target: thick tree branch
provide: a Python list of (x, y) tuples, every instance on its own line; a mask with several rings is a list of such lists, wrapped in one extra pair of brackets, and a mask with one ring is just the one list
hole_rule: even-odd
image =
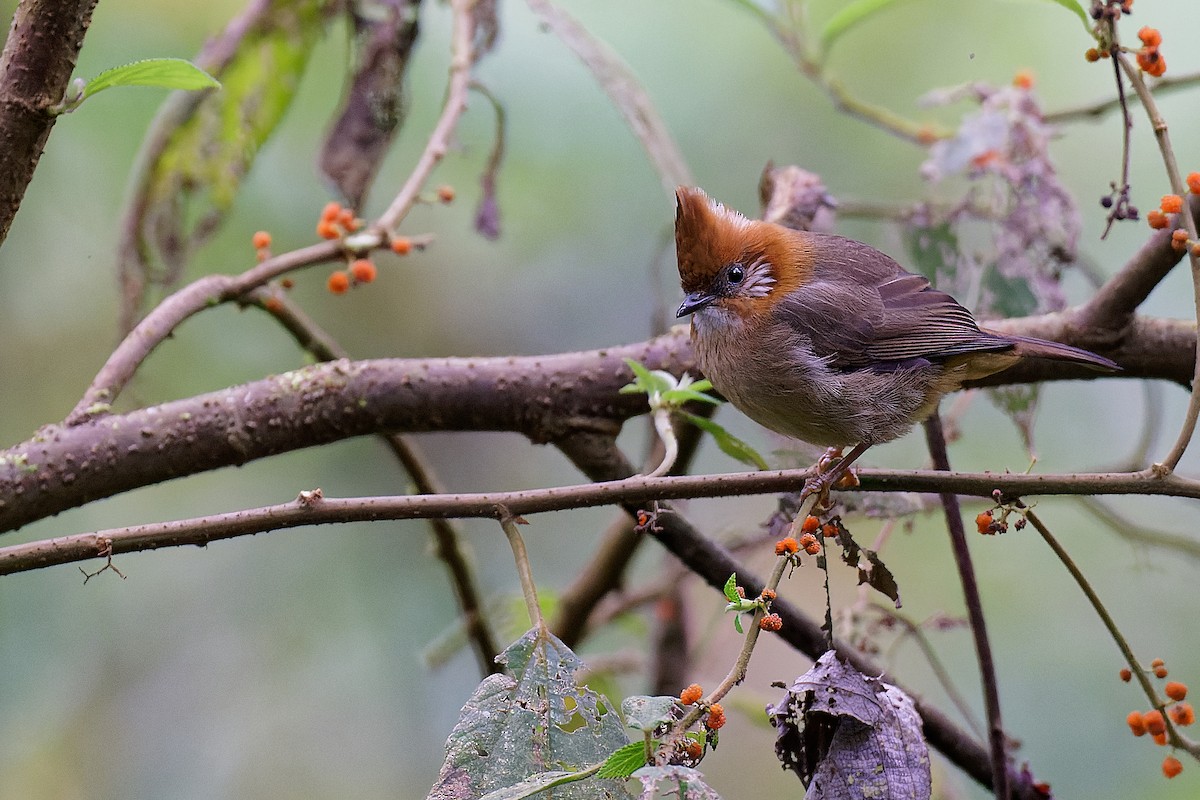
[(18, 4), (0, 60), (0, 146), (3, 152), (0, 174), (0, 244), (4, 242), (57, 118), (47, 110), (63, 100), (97, 0), (23, 0)]
[[(224, 390), (119, 415), (101, 416), (73, 426), (47, 425), (28, 441), (0, 453), (0, 530), (10, 530), (83, 503), (161, 481), (351, 437), (389, 431), (489, 430), (518, 432), (541, 444), (589, 430), (610, 437), (628, 417), (645, 412), (644, 398), (617, 393), (632, 377), (622, 359), (635, 358), (654, 370), (696, 371), (685, 331), (679, 328), (646, 342), (600, 350), (544, 356), (336, 362), (317, 365)], [(1176, 379), (1191, 373), (1195, 338), (1194, 325), (1165, 323), (1157, 346), (1127, 339), (1113, 354), (1127, 364), (1124, 353), (1145, 350), (1148, 359), (1171, 354), (1175, 360), (1155, 362), (1163, 370), (1152, 376)], [(1076, 375), (1068, 365), (1051, 362), (1022, 372), (1022, 380)], [(1148, 374), (1139, 365), (1126, 375)], [(1004, 328), (1026, 330), (1013, 321)], [(1144, 326), (1154, 331), (1162, 320)]]

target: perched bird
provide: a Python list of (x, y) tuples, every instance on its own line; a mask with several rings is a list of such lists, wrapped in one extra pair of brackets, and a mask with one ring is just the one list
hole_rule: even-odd
[(676, 241), (679, 274), (685, 296), (676, 317), (691, 315), (691, 337), (698, 365), (717, 390), (751, 419), (776, 432), (822, 446), (856, 446), (841, 462), (839, 473), (870, 446), (895, 439), (932, 414), (943, 394), (960, 388), (963, 382), (993, 374), (1026, 357), (1071, 361), (1109, 372), (1119, 369), (1112, 361), (1087, 351), (1059, 343), (992, 332), (979, 327), (969, 311), (948, 294), (933, 288), (925, 278), (907, 271), (889, 256), (863, 243), (833, 235), (795, 230), (745, 217), (712, 200), (700, 189), (680, 186), (677, 190)]

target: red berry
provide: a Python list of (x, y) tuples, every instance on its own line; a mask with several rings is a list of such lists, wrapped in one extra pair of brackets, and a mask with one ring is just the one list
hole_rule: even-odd
[(1127, 683), (1131, 680), (1132, 674), (1131, 670), (1128, 668), (1122, 668), (1119, 673), (1119, 676), (1122, 681)]

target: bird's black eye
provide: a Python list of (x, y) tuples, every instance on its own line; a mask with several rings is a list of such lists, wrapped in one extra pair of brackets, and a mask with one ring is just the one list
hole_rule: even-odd
[(745, 279), (745, 271), (742, 265), (735, 263), (728, 267), (726, 274), (727, 279), (730, 284), (739, 284)]

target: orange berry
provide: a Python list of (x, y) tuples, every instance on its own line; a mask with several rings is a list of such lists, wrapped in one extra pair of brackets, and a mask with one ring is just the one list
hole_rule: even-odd
[(1156, 229), (1163, 229), (1168, 225), (1168, 220), (1165, 214), (1160, 209), (1154, 209), (1148, 213), (1146, 219), (1151, 228)]
[(1186, 252), (1188, 245), (1188, 232), (1184, 228), (1179, 228), (1172, 232), (1171, 245), (1173, 250), (1180, 253)]
[(702, 687), (698, 684), (693, 683), (684, 689), (680, 695), (680, 702), (684, 705), (691, 705), (697, 703), (703, 696), (703, 692)]
[(270, 247), (272, 240), (270, 233), (266, 231), (257, 231), (252, 238), (252, 244), (254, 248), (260, 250)]
[(401, 256), (409, 254), (412, 250), (412, 241), (407, 237), (393, 237), (390, 243), (390, 247), (393, 252)]
[(437, 190), (437, 196), (440, 202), (447, 204), (451, 203), (455, 198), (455, 191), (453, 187), (448, 185), (442, 185)]
[(689, 758), (694, 761), (700, 759), (703, 755), (703, 746), (700, 742), (690, 739), (684, 747), (684, 751)]
[(771, 613), (764, 616), (759, 622), (759, 627), (765, 631), (779, 631), (782, 627), (782, 620), (779, 614), (775, 613)]
[(266, 299), (264, 303), (264, 307), (268, 312), (276, 314), (283, 310), (283, 302), (277, 297), (271, 296)]
[(820, 522), (817, 517), (809, 515), (805, 519), (801, 527), (802, 532), (811, 534), (816, 532), (820, 526)]
[(800, 538), (798, 542), (800, 547), (806, 548), (818, 541), (812, 533), (805, 533)]
[(342, 209), (341, 204), (333, 200), (326, 204), (321, 213), (320, 220), (326, 222), (335, 222)]
[(795, 538), (791, 537), (785, 537), (777, 542), (775, 546), (775, 555), (795, 554), (799, 549), (799, 544)]
[(938, 141), (939, 137), (935, 129), (929, 125), (923, 125), (916, 131), (916, 136), (918, 143), (925, 146), (929, 146)]
[(327, 281), (327, 290), (334, 294), (338, 295), (346, 293), (350, 287), (350, 276), (346, 273), (342, 271), (336, 271), (330, 275)]
[(294, 280), (288, 277), (284, 277), (280, 282), (280, 285), (283, 289), (288, 290), (292, 289), (294, 286)]
[(1119, 673), (1119, 676), (1122, 681), (1127, 683), (1131, 680), (1132, 674), (1130, 668), (1122, 668)]
[(1017, 71), (1013, 79), (1013, 85), (1018, 88), (1028, 90), (1034, 86), (1034, 76), (1031, 70), (1025, 69)]
[(975, 519), (978, 532), (981, 534), (986, 534), (991, 533), (991, 526), (993, 522), (993, 516), (991, 510), (979, 513)]
[(1162, 713), (1156, 709), (1143, 713), (1143, 721), (1148, 732), (1155, 735), (1165, 732), (1165, 722)]
[(710, 730), (717, 730), (725, 725), (726, 719), (722, 705), (715, 703), (710, 706), (708, 715), (705, 721), (705, 726)]
[(357, 230), (360, 225), (352, 209), (342, 209), (338, 214), (336, 220), (344, 229), (351, 232)]
[(1162, 769), (1164, 776), (1170, 779), (1181, 773), (1183, 767), (1180, 761), (1175, 756), (1168, 756), (1163, 760)]
[(1147, 731), (1142, 712), (1134, 710), (1127, 715), (1126, 721), (1134, 736), (1139, 737), (1145, 735)]
[(1147, 47), (1153, 47), (1161, 44), (1162, 40), (1161, 33), (1153, 27), (1145, 26), (1138, 31), (1138, 37)]
[(1159, 746), (1166, 746), (1168, 742), (1167, 734), (1164, 732), (1159, 734), (1155, 734), (1151, 737), (1155, 744)]
[(1150, 665), (1152, 668), (1156, 668), (1164, 666), (1165, 664), (1164, 660), (1160, 658), (1156, 658), (1151, 661)]
[(1186, 178), (1186, 182), (1191, 193), (1200, 194), (1200, 172), (1190, 172)]
[(1192, 245), (1191, 252), (1193, 257), (1200, 258), (1200, 241)]
[(1161, 679), (1167, 677), (1168, 671), (1165, 666), (1161, 666), (1154, 669), (1154, 676)]
[(1182, 199), (1179, 195), (1171, 194), (1162, 196), (1160, 207), (1163, 212), (1170, 214), (1178, 213), (1182, 211)]
[(1170, 719), (1180, 726), (1191, 726), (1195, 721), (1195, 713), (1193, 707), (1188, 703), (1179, 703), (1171, 708), (1169, 712)]
[(377, 276), (377, 270), (374, 264), (368, 259), (359, 259), (352, 262), (349, 269), (351, 274), (356, 282), (361, 283), (369, 283), (375, 280)]
[(334, 222), (326, 220), (321, 220), (316, 227), (316, 232), (319, 237), (325, 239), (330, 240), (339, 238), (341, 234), (337, 226)]
[(833, 538), (837, 536), (839, 532), (837, 525), (830, 523), (826, 523), (822, 528), (822, 536), (825, 538)]
[(1086, 61), (1091, 62), (1095, 62), (1101, 59), (1100, 53), (1097, 49), (1093, 47), (1088, 49), (1085, 53), (1085, 57)]
[(759, 596), (765, 601), (771, 601), (777, 598), (777, 593), (773, 590), (769, 588), (764, 588)]

